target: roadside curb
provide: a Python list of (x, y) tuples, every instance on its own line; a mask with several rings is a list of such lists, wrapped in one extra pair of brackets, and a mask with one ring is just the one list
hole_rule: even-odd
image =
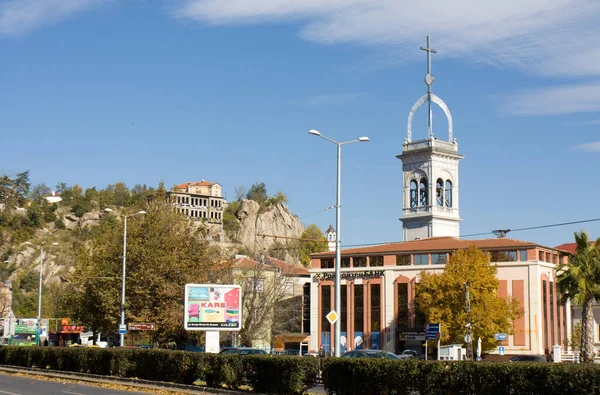
[(107, 376), (76, 372), (71, 372), (37, 368), (13, 366), (14, 365), (0, 365), (0, 372), (15, 373), (29, 373), (56, 378), (73, 379), (87, 382), (110, 383), (116, 383), (146, 389), (154, 389), (175, 390), (186, 393), (192, 394), (237, 395), (247, 395), (252, 392), (246, 391), (240, 391), (214, 388), (174, 383), (155, 381), (133, 378), (127, 378), (112, 376)]

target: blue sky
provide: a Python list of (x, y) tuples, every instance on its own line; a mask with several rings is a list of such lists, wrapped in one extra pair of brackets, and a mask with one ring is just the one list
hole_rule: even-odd
[[(487, 2), (464, 0), (433, 5), (426, 2), (355, 0), (4, 0), (0, 5), (0, 171), (11, 174), (29, 169), (32, 182), (104, 187), (117, 181), (155, 186), (163, 179), (166, 186), (204, 179), (220, 183), (231, 200), (237, 186), (264, 182), (271, 194), (281, 191), (288, 195), (290, 209), (307, 224), (315, 223), (323, 230), (335, 222), (335, 210), (321, 211), (335, 203), (336, 146), (306, 133), (313, 128), (334, 139), (344, 141), (367, 135), (372, 142), (344, 146), (342, 157), (342, 245), (396, 241), (401, 239), (401, 163), (395, 156), (401, 153), (408, 113), (414, 102), (425, 92), (425, 35), (430, 34), (438, 54), (433, 56), (434, 92), (448, 104), (454, 118), (454, 134), (465, 157), (460, 164), (460, 206), (462, 235), (597, 218), (600, 108), (600, 1), (546, 0)], [(513, 233), (509, 236), (552, 246), (572, 241), (572, 232), (583, 229), (600, 236), (600, 222)], [(426, 111), (423, 106), (412, 125), (414, 138), (426, 137)], [(434, 132), (440, 139), (448, 135), (444, 113), (434, 107)]]

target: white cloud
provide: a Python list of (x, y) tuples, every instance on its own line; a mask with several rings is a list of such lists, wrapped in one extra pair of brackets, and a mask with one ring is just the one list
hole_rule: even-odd
[(573, 147), (574, 149), (583, 151), (592, 152), (600, 152), (600, 141), (596, 141), (598, 142), (590, 142), (577, 145)]
[(509, 113), (515, 115), (537, 115), (564, 114), (582, 112), (596, 112), (600, 111), (600, 83), (579, 83), (575, 84), (554, 86), (525, 91), (516, 94), (505, 98), (504, 110)]
[(0, 4), (0, 37), (5, 36), (16, 36), (30, 31), (42, 26), (47, 25), (65, 19), (71, 15), (84, 10), (93, 6), (105, 3), (110, 0), (3, 0)]
[(428, 2), (424, 1), (390, 0), (180, 0), (180, 6), (174, 13), (177, 17), (193, 19), (213, 24), (237, 24), (274, 23), (290, 20), (305, 22), (301, 34), (303, 38), (324, 43), (353, 43), (392, 46), (404, 56), (417, 56), (415, 48), (423, 43), (423, 35), (431, 34), (440, 56), (468, 58), (502, 67), (516, 67), (531, 73), (576, 76), (600, 75), (600, 41), (595, 38), (600, 36), (600, 0), (509, 0), (497, 1), (463, 0)]

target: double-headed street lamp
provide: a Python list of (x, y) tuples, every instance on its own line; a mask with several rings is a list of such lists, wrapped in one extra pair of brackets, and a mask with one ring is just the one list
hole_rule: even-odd
[[(38, 302), (38, 309), (36, 330), (36, 341), (39, 346), (40, 342), (39, 342), (41, 331), (41, 319), (42, 297), (43, 275), (43, 244), (40, 244), (40, 260), (39, 279)], [(37, 246), (36, 244), (29, 242), (25, 242), (24, 244), (35, 246)], [(60, 243), (54, 242), (50, 245), (57, 245)]]
[[(318, 131), (313, 129), (309, 131), (309, 134), (320, 137), (336, 145), (337, 147), (337, 185), (336, 210), (336, 247), (335, 270), (335, 281), (334, 285), (335, 289), (334, 293), (335, 309), (336, 313), (341, 316), (341, 276), (340, 272), (341, 264), (341, 183), (341, 146), (344, 145), (357, 142), (367, 142), (371, 140), (367, 137), (359, 137), (358, 139), (344, 142), (338, 142), (323, 135)], [(334, 356), (339, 357), (341, 353), (340, 350), (341, 323), (339, 317), (334, 326)]]
[[(122, 285), (121, 304), (120, 308), (121, 316), (120, 329), (119, 327), (120, 337), (120, 346), (123, 347), (124, 345), (124, 336), (123, 329), (125, 326), (125, 298), (126, 276), (126, 257), (127, 235), (127, 218), (133, 216), (146, 214), (146, 211), (143, 210), (136, 213), (124, 216), (124, 229), (123, 244), (122, 267)], [(105, 212), (112, 212), (113, 210), (109, 208), (105, 208)]]

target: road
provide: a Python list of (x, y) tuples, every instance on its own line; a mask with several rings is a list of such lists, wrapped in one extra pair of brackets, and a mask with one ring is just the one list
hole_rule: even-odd
[(92, 386), (88, 385), (54, 381), (40, 380), (32, 378), (0, 373), (0, 395), (97, 395), (124, 395), (147, 394), (149, 392), (136, 392), (117, 390)]

